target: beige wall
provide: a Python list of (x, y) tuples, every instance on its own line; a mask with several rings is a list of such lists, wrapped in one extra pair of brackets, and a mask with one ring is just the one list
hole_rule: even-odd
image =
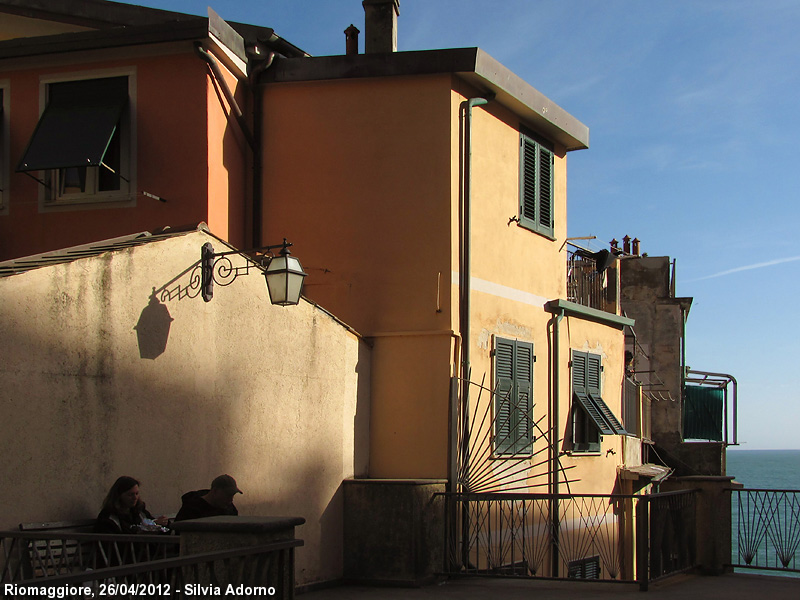
[[(200, 257), (200, 246), (210, 239), (219, 252), (228, 248), (206, 233), (195, 233), (0, 279), (0, 302), (2, 306), (0, 364), (2, 415), (0, 422), (0, 481), (0, 527), (14, 527), (17, 523), (93, 517), (98, 511), (106, 490), (118, 475), (128, 474), (141, 479), (143, 496), (154, 513), (177, 512), (182, 492), (207, 486), (213, 477), (226, 471), (236, 477), (245, 494), (236, 498), (241, 515), (301, 515), (308, 520), (297, 533), (306, 543), (297, 553), (297, 577), (299, 584), (341, 577), (342, 479), (367, 472), (369, 357), (367, 346), (328, 314), (304, 301), (297, 307), (278, 308), (269, 304), (263, 277), (255, 273), (237, 280), (229, 287), (216, 286), (213, 300), (206, 304), (200, 297), (166, 300), (157, 309), (146, 309), (153, 289), (189, 284), (190, 268)], [(136, 329), (152, 310), (169, 315), (169, 337), (163, 355), (141, 359)]]

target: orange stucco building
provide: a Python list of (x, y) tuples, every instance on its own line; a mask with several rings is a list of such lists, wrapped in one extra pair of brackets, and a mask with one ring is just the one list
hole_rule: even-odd
[[(516, 490), (607, 494), (642, 487), (633, 469), (642, 463), (641, 414), (624, 412), (625, 328), (634, 324), (619, 312), (619, 274), (614, 259), (579, 263), (602, 288), (594, 305), (572, 289), (567, 232), (567, 164), (569, 152), (588, 148), (588, 128), (479, 48), (394, 53), (398, 2), (367, 1), (367, 53), (312, 58), (268, 29), (227, 23), (213, 13), (203, 18), (91, 0), (72, 15), (45, 13), (18, 0), (0, 1), (18, 37), (1, 32), (0, 67), (3, 116), (3, 193), (0, 208), (0, 261), (127, 234), (205, 221), (214, 235), (240, 249), (290, 239), (307, 272), (304, 295), (345, 323), (369, 343), (369, 454), (362, 473), (372, 480), (422, 480), (470, 492)], [(75, 128), (87, 109), (93, 115), (84, 131)]]

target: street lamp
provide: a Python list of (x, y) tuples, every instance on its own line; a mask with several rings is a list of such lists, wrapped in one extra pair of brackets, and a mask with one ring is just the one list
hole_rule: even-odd
[[(306, 276), (298, 259), (292, 256), (288, 249), (292, 245), (284, 239), (283, 243), (254, 249), (247, 251), (232, 251), (216, 253), (210, 243), (204, 244), (201, 251), (201, 288), (204, 301), (209, 302), (213, 297), (213, 283), (224, 286), (230, 285), (237, 277), (249, 274), (251, 268), (257, 268), (264, 274), (270, 298), (272, 304), (283, 306), (297, 305), (301, 294), (303, 281)], [(248, 252), (259, 251), (267, 251), (282, 248), (278, 256), (264, 255), (259, 264), (254, 264), (248, 256), (248, 262), (245, 266), (234, 267), (228, 256), (234, 254), (244, 255)]]
[(264, 273), (268, 290), (272, 304), (283, 306), (294, 305), (298, 304), (303, 282), (307, 274), (303, 270), (299, 260), (291, 255), (285, 240), (280, 255), (271, 259)]

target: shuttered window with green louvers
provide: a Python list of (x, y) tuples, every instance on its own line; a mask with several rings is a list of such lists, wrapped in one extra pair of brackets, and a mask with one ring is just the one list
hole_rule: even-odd
[(544, 146), (542, 142), (533, 138), (532, 134), (520, 131), (520, 190), (519, 225), (552, 238), (554, 234), (554, 220), (553, 175), (554, 155), (551, 149)]
[(533, 366), (534, 360), (533, 345), (530, 343), (496, 337), (494, 354), (495, 378), (494, 411), (494, 454), (503, 455), (531, 454), (534, 437), (533, 432)]
[(601, 434), (607, 435), (626, 434), (625, 429), (601, 397), (601, 382), (602, 360), (599, 355), (577, 351), (572, 351), (572, 381), (573, 403), (572, 416), (573, 450), (579, 452), (599, 452), (602, 439)]

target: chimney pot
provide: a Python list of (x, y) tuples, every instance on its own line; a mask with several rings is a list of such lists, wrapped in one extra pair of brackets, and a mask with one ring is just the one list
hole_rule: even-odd
[(363, 0), (362, 5), (365, 11), (365, 53), (384, 53), (397, 51), (397, 18), (399, 14), (399, 0)]
[(627, 235), (623, 237), (623, 251), (625, 255), (630, 255), (631, 253), (631, 248), (630, 244), (631, 240), (630, 236)]
[(639, 256), (640, 252), (640, 241), (637, 237), (632, 240), (632, 254), (636, 256)]
[(346, 38), (346, 55), (358, 55), (358, 38), (360, 30), (350, 23), (350, 26), (346, 29), (344, 31)]

